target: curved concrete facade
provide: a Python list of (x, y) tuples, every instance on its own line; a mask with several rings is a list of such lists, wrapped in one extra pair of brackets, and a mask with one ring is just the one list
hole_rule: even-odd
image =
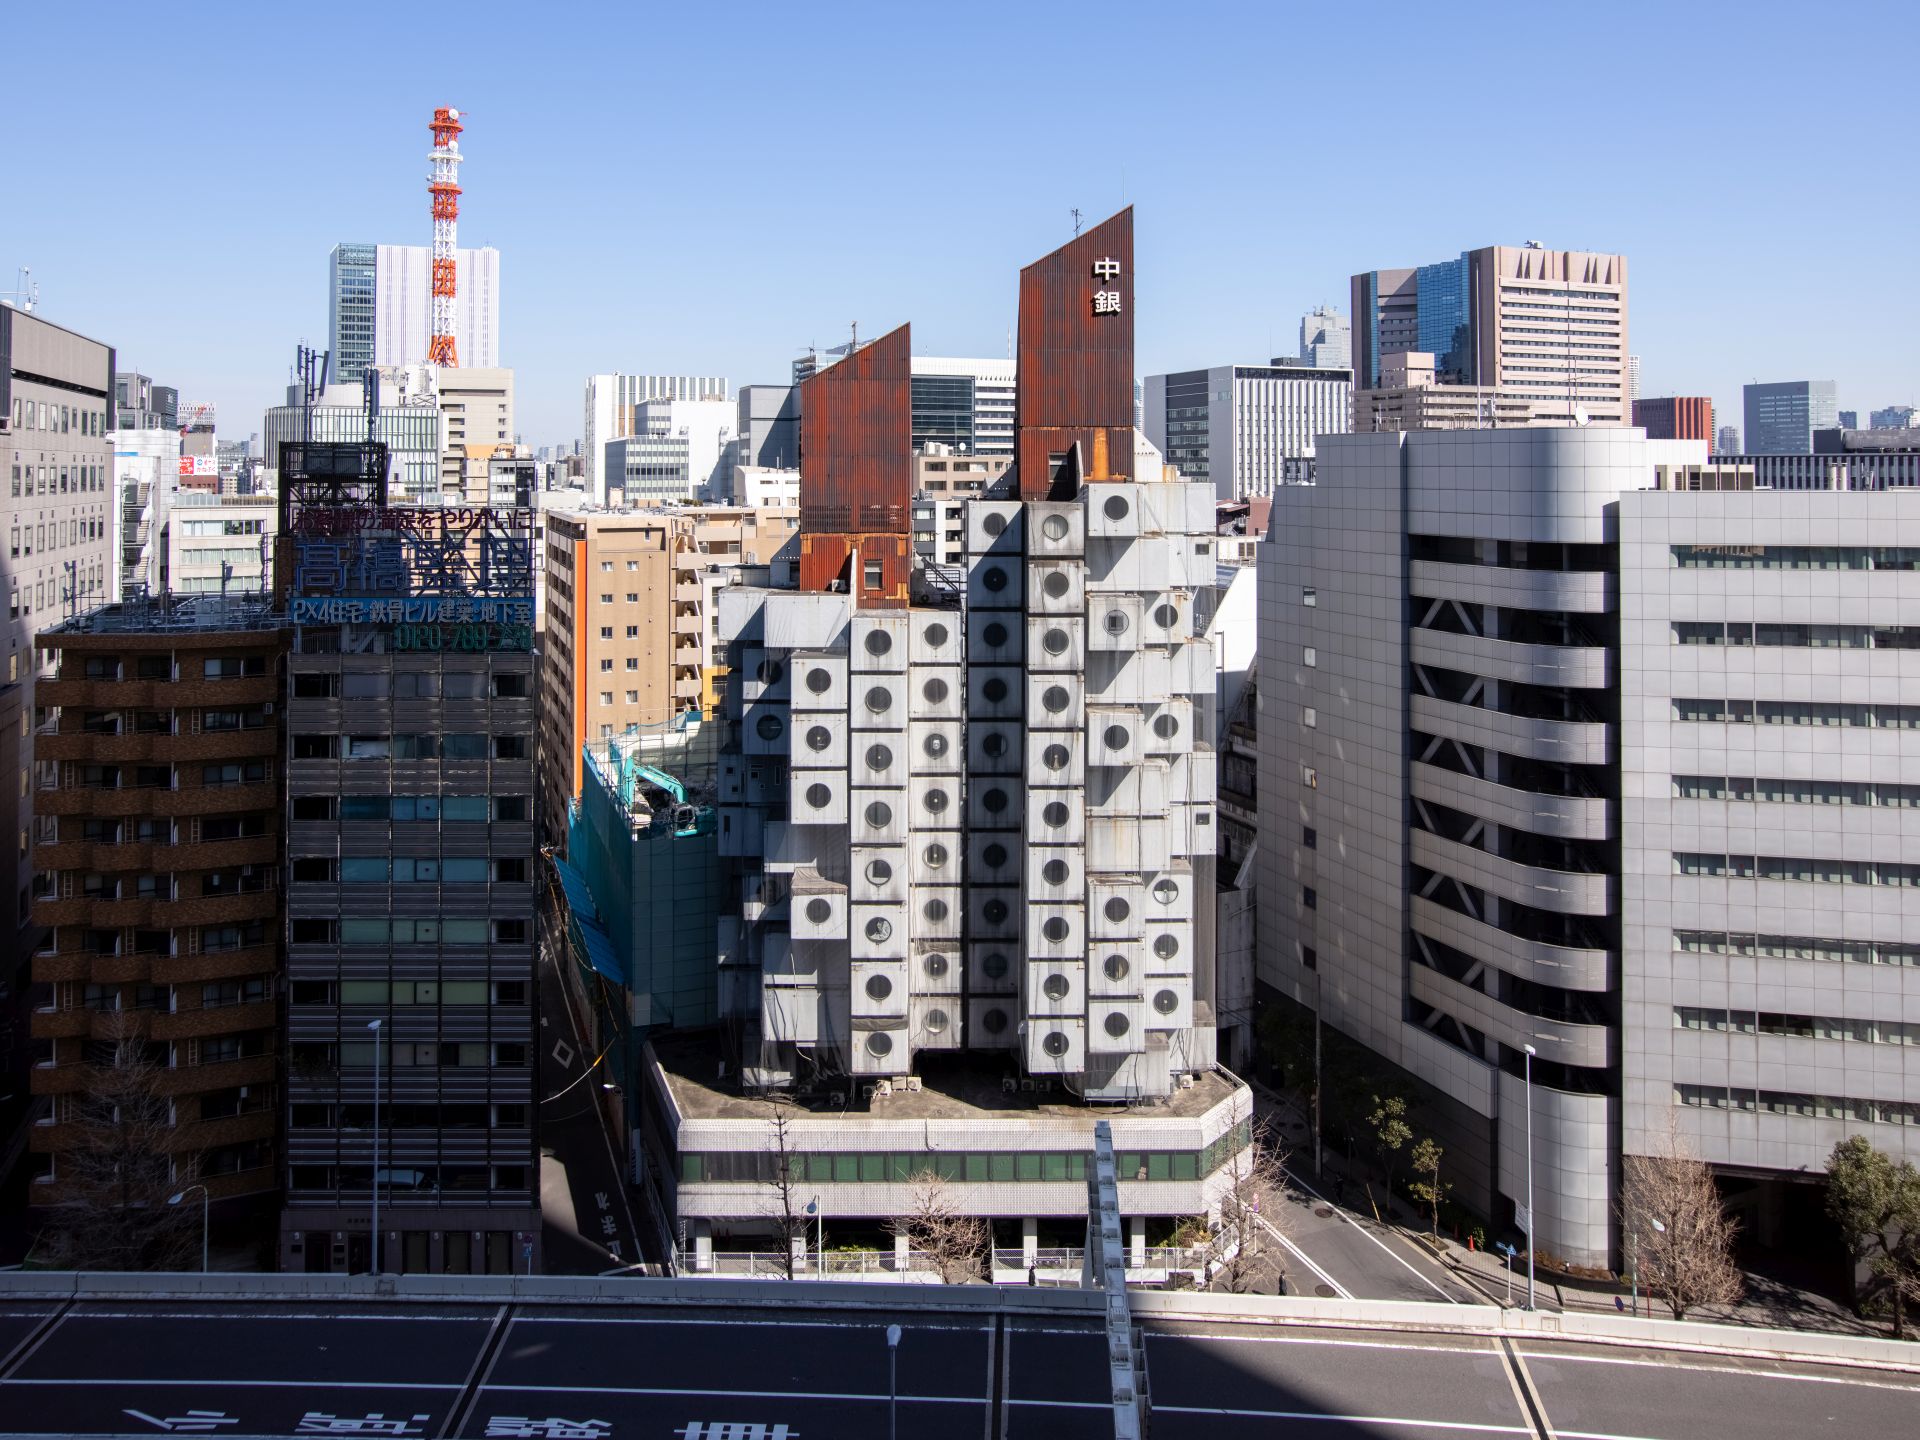
[(1612, 561), (1618, 497), (1652, 482), (1646, 442), (1637, 430), (1574, 428), (1328, 437), (1321, 442), (1318, 483), (1279, 494), (1261, 564), (1261, 978), (1440, 1091), (1448, 1142), (1485, 1171), (1461, 1180), (1461, 1198), (1502, 1224), (1525, 1202), (1525, 1046), (1532, 1046), (1536, 1240), (1541, 1249), (1589, 1265), (1610, 1260), (1617, 1114), (1619, 901), (1617, 842), (1617, 587)]

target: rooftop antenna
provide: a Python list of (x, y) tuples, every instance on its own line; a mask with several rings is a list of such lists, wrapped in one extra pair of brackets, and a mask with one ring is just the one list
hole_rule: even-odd
[(14, 305), (24, 313), (31, 314), (37, 306), (39, 295), (39, 285), (32, 280), (32, 273), (30, 267), (21, 266), (19, 270), (18, 289), (12, 292), (0, 292), (0, 299)]
[(1082, 212), (1078, 207), (1074, 207), (1070, 211), (1073, 223), (1073, 233), (1076, 238), (1080, 234), (1082, 226)]

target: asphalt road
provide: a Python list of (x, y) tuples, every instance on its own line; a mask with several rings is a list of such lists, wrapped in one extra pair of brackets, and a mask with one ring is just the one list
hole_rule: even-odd
[[(550, 1440), (879, 1440), (889, 1432), (887, 1325), (902, 1326), (897, 1379), (900, 1436), (923, 1440), (1106, 1440), (1112, 1433), (1100, 1335), (1081, 1321), (907, 1313), (632, 1308), (442, 1307), (345, 1303), (341, 1311), (210, 1302), (0, 1306), (0, 1426), (10, 1435), (338, 1435), (546, 1437)], [(1442, 1440), (1451, 1435), (1554, 1440), (1777, 1440), (1912, 1433), (1920, 1407), (1920, 1376), (1534, 1340), (1515, 1350), (1489, 1337), (1225, 1324), (1154, 1324), (1146, 1336), (1154, 1440), (1284, 1436), (1292, 1440)]]

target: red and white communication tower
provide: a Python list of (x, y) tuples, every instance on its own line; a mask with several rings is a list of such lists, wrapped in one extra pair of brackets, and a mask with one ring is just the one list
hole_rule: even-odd
[(457, 367), (459, 363), (454, 335), (454, 310), (457, 287), (458, 168), (462, 159), (457, 142), (462, 129), (457, 109), (437, 108), (430, 125), (433, 137), (429, 183), (433, 224), (432, 270), (432, 328), (427, 360), (437, 366)]

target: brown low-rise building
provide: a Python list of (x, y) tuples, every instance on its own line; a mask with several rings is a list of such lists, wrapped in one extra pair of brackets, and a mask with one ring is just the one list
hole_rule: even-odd
[(106, 606), (42, 632), (36, 641), (56, 668), (35, 696), (44, 717), (36, 742), (35, 922), (47, 935), (31, 966), (39, 997), (30, 1021), (34, 1047), (33, 1203), (54, 1204), (72, 1198), (62, 1159), (83, 1142), (87, 1098), (127, 1037), (140, 1041), (170, 1106), (173, 1179), (204, 1183), (214, 1203), (278, 1188), (282, 786), (279, 702), (289, 635), (282, 618), (260, 603), (206, 599)]

